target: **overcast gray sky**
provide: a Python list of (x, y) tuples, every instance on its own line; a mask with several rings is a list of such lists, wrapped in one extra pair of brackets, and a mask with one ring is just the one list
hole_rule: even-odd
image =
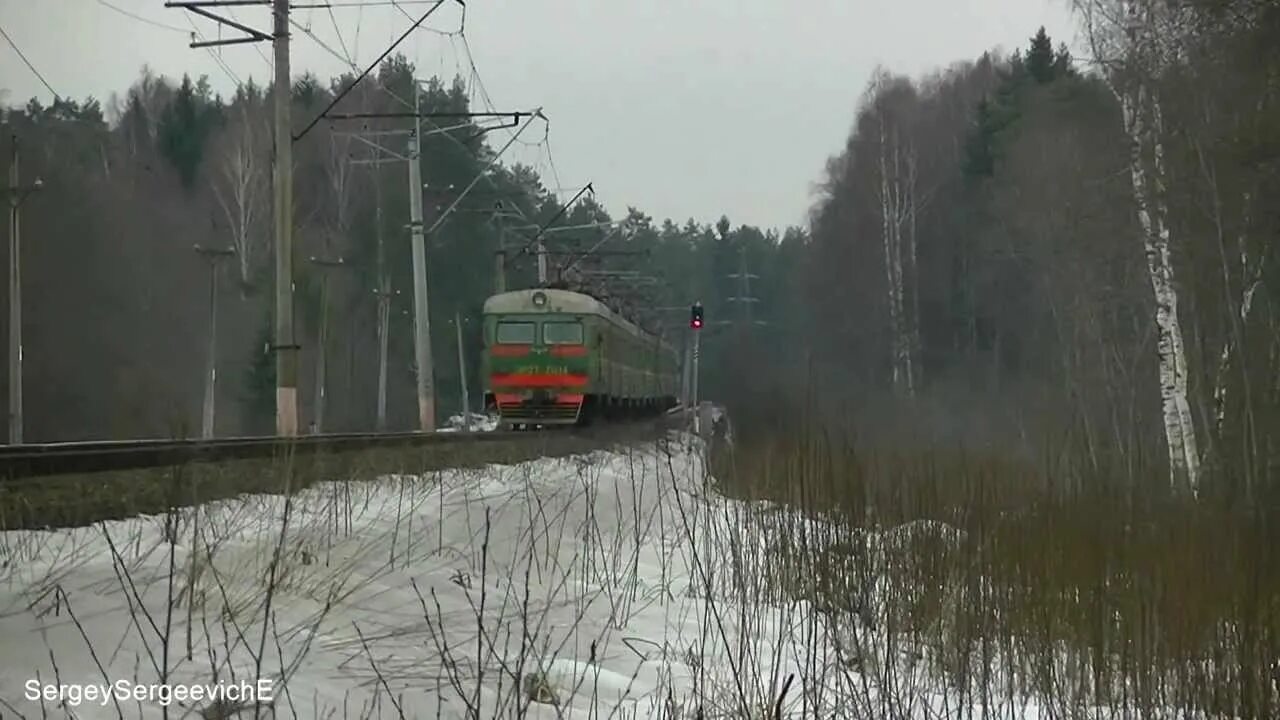
[[(702, 0), (698, 2), (597, 0), (526, 0), (504, 3), (470, 0), (465, 34), (483, 85), (499, 110), (542, 108), (550, 119), (549, 154), (568, 195), (589, 180), (610, 212), (622, 212), (629, 203), (660, 219), (715, 221), (723, 212), (734, 222), (776, 227), (803, 223), (827, 158), (842, 147), (866, 81), (876, 64), (913, 76), (992, 49), (1024, 46), (1039, 25), (1075, 48), (1078, 32), (1064, 0), (816, 0)], [(228, 95), (235, 82), (207, 51), (188, 48), (192, 23), (210, 38), (217, 35), (212, 22), (164, 5), (164, 0), (0, 0), (0, 24), (54, 89), (63, 95), (106, 97), (129, 87), (145, 63), (166, 76), (207, 74), (216, 90)], [(294, 16), (334, 51), (350, 53), (363, 68), (412, 24), (395, 6), (370, 7), (296, 10)], [(470, 73), (460, 41), (419, 31), (399, 48), (418, 65), (420, 75)], [(0, 45), (0, 82), (9, 102), (52, 98), (7, 45)], [(225, 46), (219, 55), (232, 74), (265, 82), (270, 74), (270, 44)], [(295, 33), (293, 68), (329, 78), (345, 65), (305, 34)], [(553, 186), (544, 147), (515, 145), (507, 158), (535, 165)], [(461, 8), (449, 1), (426, 24), (442, 30), (458, 29)], [(242, 22), (269, 31), (269, 9), (249, 7), (233, 11)], [(402, 8), (416, 17), (430, 6), (413, 3)], [(536, 125), (521, 138), (536, 142), (544, 137)], [(164, 27), (126, 16), (106, 3)]]

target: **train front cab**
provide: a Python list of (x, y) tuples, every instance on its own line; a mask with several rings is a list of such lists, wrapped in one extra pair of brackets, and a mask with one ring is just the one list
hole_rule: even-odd
[(584, 323), (579, 316), (550, 316), (542, 314), (496, 316), (489, 330), (487, 410), (498, 413), (501, 427), (525, 429), (540, 426), (569, 426), (581, 424), (584, 419), (583, 409), (590, 382), (590, 355)]

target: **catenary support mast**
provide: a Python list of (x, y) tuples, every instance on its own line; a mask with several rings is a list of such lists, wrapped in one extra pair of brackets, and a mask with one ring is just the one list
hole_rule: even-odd
[(289, 0), (274, 0), (273, 8), (274, 24), (273, 42), (274, 58), (274, 169), (276, 276), (275, 306), (277, 366), (277, 434), (286, 437), (296, 436), (298, 431), (298, 347), (294, 338), (294, 293), (292, 225), (292, 181), (291, 82), (288, 25)]

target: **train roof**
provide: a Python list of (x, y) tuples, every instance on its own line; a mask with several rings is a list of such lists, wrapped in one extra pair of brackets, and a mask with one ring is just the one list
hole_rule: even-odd
[[(654, 334), (640, 327), (595, 297), (579, 292), (554, 288), (532, 288), (505, 292), (490, 296), (485, 302), (483, 308), (483, 314), (525, 313), (548, 312), (603, 316), (633, 335), (656, 337)], [(541, 293), (547, 297), (547, 303), (540, 307), (534, 305), (532, 297), (536, 293)], [(674, 348), (659, 337), (658, 341), (664, 347), (674, 352)]]

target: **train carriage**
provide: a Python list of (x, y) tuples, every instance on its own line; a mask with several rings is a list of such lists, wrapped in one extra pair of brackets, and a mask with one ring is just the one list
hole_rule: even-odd
[(485, 351), (482, 371), (486, 386), (486, 408), (497, 413), (504, 427), (572, 425), (659, 413), (677, 404), (679, 361), (677, 352), (656, 335), (649, 333), (589, 295), (560, 289), (542, 288), (500, 293), (489, 298), (483, 307)]

